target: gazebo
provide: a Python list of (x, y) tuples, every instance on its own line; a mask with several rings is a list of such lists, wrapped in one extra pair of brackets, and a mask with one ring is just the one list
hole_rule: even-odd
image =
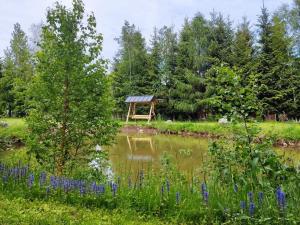
[[(145, 95), (143, 96), (128, 96), (125, 101), (127, 103), (129, 103), (129, 107), (127, 116), (126, 123), (128, 122), (129, 118), (134, 119), (148, 119), (148, 124), (155, 115), (155, 110), (154, 112), (155, 105), (157, 101), (154, 95)], [(150, 109), (149, 114), (145, 115), (137, 115), (136, 112), (136, 106), (137, 104), (144, 105), (150, 105)]]

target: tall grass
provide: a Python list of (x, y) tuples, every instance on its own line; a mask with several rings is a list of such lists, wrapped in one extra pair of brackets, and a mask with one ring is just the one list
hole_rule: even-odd
[(92, 208), (102, 208), (110, 210), (123, 209), (132, 209), (142, 215), (148, 215), (177, 223), (204, 224), (218, 224), (227, 222), (231, 224), (250, 223), (259, 223), (263, 221), (267, 223), (282, 222), (287, 224), (300, 223), (299, 213), (300, 207), (298, 203), (300, 195), (297, 185), (283, 184), (281, 189), (285, 196), (284, 203), (279, 199), (277, 189), (273, 190), (260, 188), (248, 190), (243, 187), (238, 187), (233, 184), (225, 186), (213, 180), (204, 180), (203, 177), (193, 176), (192, 178), (180, 173), (169, 167), (165, 170), (156, 173), (150, 169), (146, 171), (142, 170), (135, 174), (119, 174), (114, 180), (106, 181), (77, 180), (72, 178), (62, 177), (56, 177), (50, 174), (31, 170), (27, 165), (18, 164), (9, 166), (1, 163), (0, 170), (1, 177), (0, 186), (0, 192), (5, 195), (20, 197), (32, 200), (53, 201), (71, 205)]

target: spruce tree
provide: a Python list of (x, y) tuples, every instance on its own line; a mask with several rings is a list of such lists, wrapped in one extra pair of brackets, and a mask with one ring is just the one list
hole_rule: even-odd
[(250, 24), (244, 16), (242, 23), (238, 25), (233, 44), (233, 65), (238, 68), (241, 73), (241, 77), (243, 85), (250, 85), (251, 81), (250, 80), (250, 75), (255, 72), (253, 68), (254, 55), (255, 53), (253, 45), (254, 45), (254, 38), (252, 33), (250, 29)]
[(10, 42), (10, 46), (5, 52), (4, 63), (3, 76), (0, 81), (1, 85), (8, 93), (3, 95), (6, 95), (5, 99), (9, 116), (11, 116), (13, 111), (15, 116), (26, 116), (28, 108), (26, 104), (26, 92), (28, 85), (31, 81), (33, 74), (33, 70), (32, 57), (29, 50), (28, 42), (27, 37), (25, 33), (21, 28), (20, 24), (14, 24), (14, 30), (12, 34), (12, 38)]

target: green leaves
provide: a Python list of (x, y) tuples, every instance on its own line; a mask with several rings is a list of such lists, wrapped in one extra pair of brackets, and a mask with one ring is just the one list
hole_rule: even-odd
[[(116, 131), (116, 125), (111, 119), (112, 105), (109, 82), (105, 72), (105, 61), (100, 57), (101, 49), (102, 35), (96, 32), (96, 22), (93, 15), (87, 16), (87, 21), (83, 21), (84, 13), (83, 3), (79, 1), (73, 1), (73, 9), (68, 9), (58, 3), (55, 8), (48, 10), (46, 23), (42, 33), (41, 48), (36, 57), (37, 65), (37, 74), (30, 88), (31, 101), (30, 102), (31, 110), (27, 121), (30, 132), (28, 143), (31, 149), (47, 169), (55, 169), (57, 173), (63, 173), (64, 168), (68, 161), (77, 160), (80, 154), (89, 154), (91, 148), (97, 144), (104, 145), (109, 144), (113, 138)], [(87, 163), (84, 158), (81, 163)]]

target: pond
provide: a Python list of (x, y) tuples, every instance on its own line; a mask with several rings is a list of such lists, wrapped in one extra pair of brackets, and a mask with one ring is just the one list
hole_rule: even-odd
[[(117, 136), (115, 144), (109, 147), (110, 153), (110, 158), (113, 166), (113, 170), (117, 171), (121, 169), (132, 170), (136, 171), (142, 168), (147, 168), (150, 166), (154, 169), (160, 169), (162, 158), (167, 154), (179, 170), (189, 172), (193, 171), (201, 167), (207, 158), (207, 151), (210, 140), (207, 138), (192, 137), (188, 136), (170, 135), (157, 134), (155, 135), (134, 133), (130, 132), (131, 133), (121, 133)], [(282, 154), (286, 157), (292, 158), (296, 162), (300, 162), (300, 149), (292, 148), (274, 148), (278, 154)]]

